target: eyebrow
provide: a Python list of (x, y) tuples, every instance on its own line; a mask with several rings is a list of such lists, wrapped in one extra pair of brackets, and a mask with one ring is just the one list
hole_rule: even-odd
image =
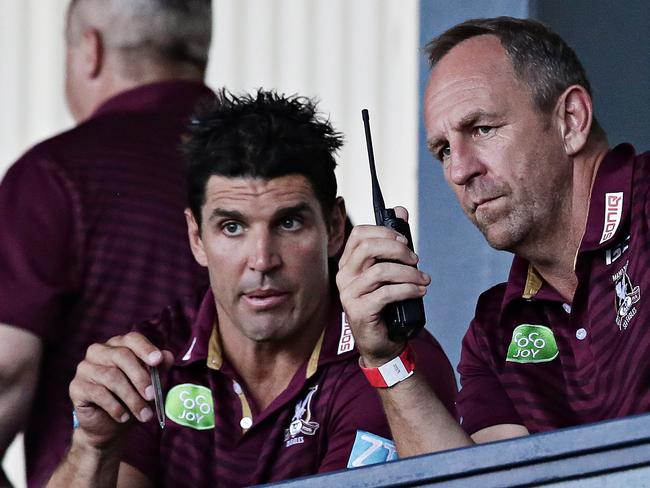
[[(304, 202), (301, 202), (295, 205), (278, 209), (273, 216), (274, 220), (288, 215), (299, 214), (313, 214), (314, 212), (311, 206)], [(218, 218), (223, 218), (241, 221), (247, 220), (245, 214), (239, 211), (222, 208), (218, 207), (213, 210), (208, 220), (211, 221)]]
[[(482, 119), (493, 119), (498, 117), (499, 114), (487, 112), (481, 109), (477, 109), (477, 110), (467, 113), (453, 126), (454, 130), (463, 130), (476, 124), (476, 122)], [(429, 151), (435, 154), (443, 142), (443, 139), (439, 138), (432, 138), (426, 140)]]

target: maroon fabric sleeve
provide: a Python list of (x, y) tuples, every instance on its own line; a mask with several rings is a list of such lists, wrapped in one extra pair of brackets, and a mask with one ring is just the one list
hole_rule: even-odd
[(57, 331), (51, 329), (54, 319), (60, 311), (63, 298), (73, 289), (77, 270), (75, 226), (75, 207), (70, 186), (65, 177), (37, 147), (24, 156), (10, 168), (0, 186), (0, 228), (3, 234), (0, 243), (0, 322), (27, 329), (46, 340), (54, 338)]
[(134, 422), (126, 436), (122, 458), (122, 462), (128, 464), (137, 469), (141, 472), (155, 485), (159, 482), (158, 478), (159, 468), (159, 449), (161, 429), (155, 416), (147, 423)]
[(460, 362), (458, 368), (461, 378), (461, 389), (458, 397), (457, 408), (464, 430), (470, 435), (486, 427), (502, 424), (524, 424), (520, 418), (499, 380), (486, 359), (482, 356), (481, 351), (486, 348), (487, 344), (479, 344), (474, 331), (475, 322), (473, 322), (463, 340)]
[(438, 342), (433, 337), (428, 331), (423, 330), (416, 338), (410, 341), (411, 346), (415, 352), (416, 358), (416, 370), (419, 374), (423, 375), (437, 396), (454, 418), (458, 418), (455, 405), (457, 393), (457, 388), (456, 381), (452, 366)]
[(319, 473), (346, 468), (355, 439), (357, 430), (369, 432), (388, 439), (392, 438), (383, 410), (380, 399), (374, 388), (370, 386), (357, 364), (350, 363), (341, 377), (341, 381), (336, 385), (336, 392), (332, 398), (332, 406), (330, 420), (327, 426), (327, 444), (326, 451), (318, 469)]

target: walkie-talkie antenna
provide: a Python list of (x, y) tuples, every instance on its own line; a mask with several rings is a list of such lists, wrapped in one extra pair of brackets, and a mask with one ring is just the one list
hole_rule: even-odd
[(385, 205), (382, 193), (379, 184), (376, 172), (373, 147), (369, 121), (369, 114), (367, 109), (362, 109), (362, 117), (364, 125), (367, 148), (371, 175), (372, 193), (376, 225), (382, 225), (385, 209)]

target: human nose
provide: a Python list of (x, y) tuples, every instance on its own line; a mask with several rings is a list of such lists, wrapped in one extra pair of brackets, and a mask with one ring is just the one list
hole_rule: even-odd
[(460, 140), (451, 146), (451, 150), (449, 158), (449, 177), (450, 181), (459, 186), (464, 186), (468, 184), (476, 177), (484, 174), (485, 168), (481, 161), (479, 156), (470, 143)]
[(282, 262), (281, 257), (276, 248), (276, 244), (271, 233), (265, 230), (256, 233), (252, 242), (248, 260), (248, 267), (252, 270), (262, 273), (267, 273), (280, 266)]

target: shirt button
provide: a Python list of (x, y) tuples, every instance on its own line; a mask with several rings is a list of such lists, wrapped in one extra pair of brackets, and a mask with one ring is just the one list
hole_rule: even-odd
[(571, 313), (571, 305), (567, 304), (569, 303), (564, 303), (562, 306), (565, 312), (567, 313)]
[(586, 337), (587, 336), (587, 332), (585, 328), (581, 328), (576, 331), (576, 338), (579, 340), (584, 340)]
[(248, 429), (252, 426), (253, 422), (251, 418), (249, 417), (243, 417), (240, 421), (240, 425), (242, 429)]
[(238, 395), (240, 395), (242, 394), (242, 390), (241, 386), (238, 382), (234, 381), (233, 382), (233, 388), (234, 392)]

